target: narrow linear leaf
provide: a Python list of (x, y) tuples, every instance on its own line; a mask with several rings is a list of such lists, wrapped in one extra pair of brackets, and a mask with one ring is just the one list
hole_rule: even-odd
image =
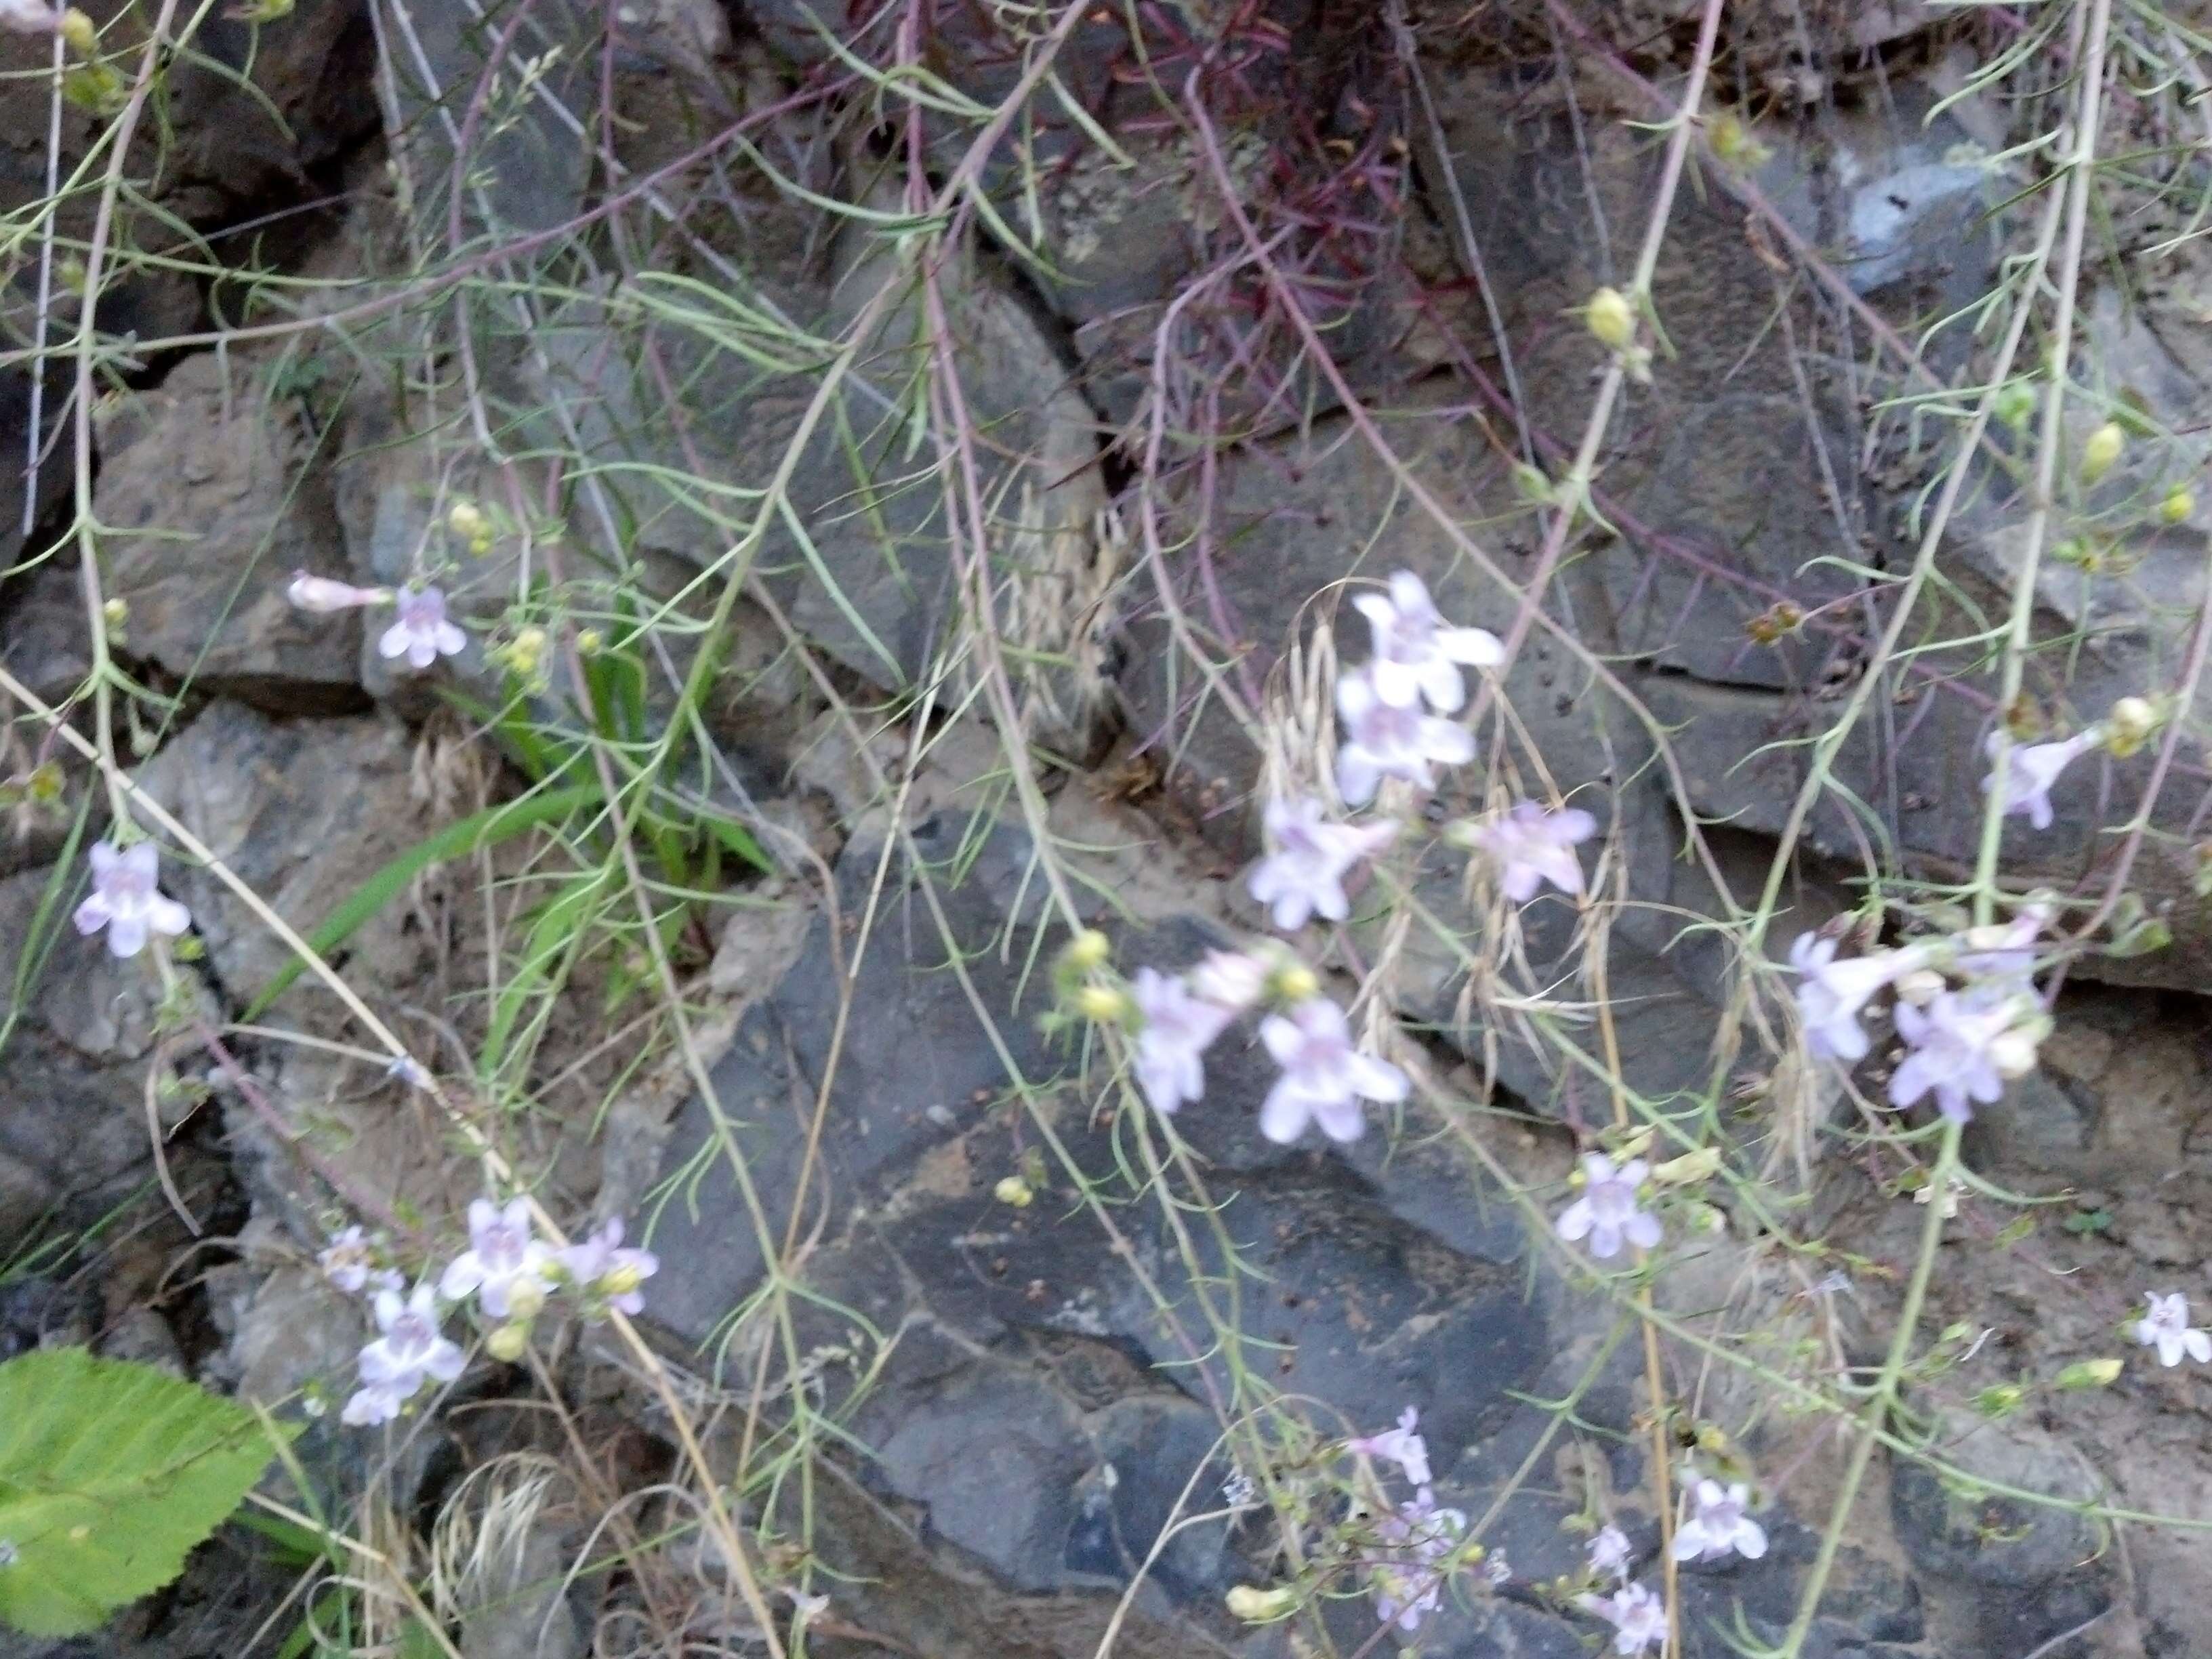
[[(404, 888), (418, 872), (431, 865), (491, 847), (602, 799), (597, 785), (577, 785), (532, 795), (471, 815), (406, 850), (369, 877), (306, 937), (318, 955), (327, 955)], [(270, 1006), (307, 967), (305, 962), (295, 956), (279, 970), (251, 1004), (244, 1018), (250, 1022)]]

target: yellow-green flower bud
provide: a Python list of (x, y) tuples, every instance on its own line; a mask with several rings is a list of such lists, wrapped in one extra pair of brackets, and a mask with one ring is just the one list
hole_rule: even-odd
[(999, 1181), (994, 1188), (994, 1196), (1000, 1202), (1016, 1208), (1025, 1208), (1033, 1202), (1034, 1192), (1029, 1182), (1018, 1175), (1010, 1175)]
[(1119, 1024), (1126, 1020), (1131, 1011), (1129, 1000), (1125, 993), (1112, 985), (1085, 985), (1076, 994), (1078, 1010), (1087, 1018), (1102, 1024)]
[(516, 1320), (498, 1327), (486, 1339), (486, 1351), (493, 1358), (503, 1363), (513, 1363), (519, 1360), (527, 1350), (531, 1328), (526, 1321)]
[(519, 676), (527, 678), (538, 673), (548, 641), (548, 635), (543, 628), (530, 626), (520, 629), (507, 647), (504, 654), (508, 664)]
[(2157, 513), (2160, 521), (2168, 526), (2178, 526), (2186, 521), (2192, 515), (2196, 505), (2193, 494), (2188, 488), (2178, 486), (2169, 492), (2161, 501)]
[(1320, 985), (1317, 975), (1305, 963), (1291, 960), (1282, 963), (1270, 977), (1269, 991), (1273, 999), (1284, 1004), (1293, 1005), (1309, 1000), (1319, 994)]
[(2107, 422), (2094, 431), (2084, 444), (2080, 460), (2080, 476), (2084, 483), (2094, 483), (2104, 476), (2120, 458), (2125, 445), (2125, 432), (2117, 422)]
[(1655, 1165), (1650, 1172), (1651, 1181), (1662, 1186), (1682, 1185), (1707, 1180), (1718, 1172), (1723, 1159), (1718, 1147), (1707, 1146)]
[(2104, 722), (2105, 746), (2113, 756), (2124, 758), (2137, 752), (2162, 724), (2158, 708), (2147, 698), (2132, 696), (2116, 700)]
[(1062, 962), (1070, 970), (1086, 973), (1105, 965), (1111, 957), (1111, 945), (1106, 936), (1097, 930), (1086, 928), (1075, 934), (1064, 949)]
[(102, 612), (104, 622), (110, 629), (119, 629), (128, 622), (129, 606), (125, 599), (117, 597), (108, 599), (104, 602)]
[(510, 1285), (507, 1298), (508, 1311), (514, 1321), (526, 1324), (542, 1310), (547, 1299), (546, 1287), (538, 1279), (528, 1275), (518, 1275)]
[(1615, 289), (1601, 286), (1591, 297), (1585, 309), (1585, 321), (1591, 333), (1609, 348), (1616, 351), (1626, 350), (1633, 341), (1636, 329), (1636, 312), (1628, 299)]
[(1231, 1616), (1248, 1623), (1262, 1623), (1279, 1620), (1295, 1609), (1299, 1595), (1294, 1587), (1286, 1586), (1267, 1591), (1252, 1586), (1238, 1586), (1229, 1590), (1224, 1601)]
[(2037, 395), (2032, 385), (2025, 381), (2013, 380), (2000, 387), (1992, 401), (1992, 413), (1999, 422), (2014, 432), (2023, 431), (2034, 413), (2037, 404)]
[(97, 50), (98, 33), (94, 21), (82, 10), (71, 6), (64, 12), (58, 29), (66, 45), (81, 57), (90, 57)]
[(2121, 1375), (2124, 1365), (2119, 1358), (2102, 1358), (2067, 1365), (2054, 1379), (2053, 1387), (2063, 1391), (2078, 1391), (2112, 1385)]

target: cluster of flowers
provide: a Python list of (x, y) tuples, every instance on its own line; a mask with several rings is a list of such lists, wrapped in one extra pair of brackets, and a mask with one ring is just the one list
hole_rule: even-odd
[[(1364, 1130), (1363, 1100), (1391, 1104), (1406, 1097), (1408, 1082), (1401, 1068), (1357, 1048), (1342, 1009), (1322, 995), (1312, 969), (1281, 950), (1256, 953), (1218, 951), (1183, 976), (1142, 968), (1127, 990), (1090, 985), (1078, 1000), (1095, 1017), (1135, 1026), (1134, 1076), (1152, 1109), (1169, 1115), (1204, 1093), (1203, 1052), (1243, 1013), (1268, 1005), (1258, 1034), (1283, 1073), (1261, 1106), (1261, 1130), (1272, 1140), (1294, 1142), (1311, 1123), (1338, 1142), (1355, 1140)], [(1373, 630), (1372, 660), (1340, 680), (1336, 703), (1346, 730), (1337, 757), (1337, 793), (1353, 808), (1370, 804), (1385, 777), (1433, 790), (1436, 763), (1462, 763), (1474, 757), (1474, 740), (1466, 727), (1442, 716), (1460, 711), (1467, 700), (1462, 667), (1499, 665), (1503, 647), (1486, 631), (1445, 625), (1419, 577), (1404, 570), (1392, 576), (1389, 594), (1361, 593), (1353, 601)], [(1346, 881), (1359, 864), (1392, 842), (1399, 825), (1386, 818), (1358, 823), (1336, 818), (1317, 796), (1270, 801), (1262, 816), (1269, 850), (1248, 877), (1248, 889), (1280, 932), (1295, 933), (1316, 916), (1340, 923), (1351, 915)], [(1501, 890), (1516, 903), (1531, 899), (1547, 880), (1565, 893), (1581, 892), (1583, 877), (1573, 848), (1595, 832), (1595, 819), (1576, 808), (1553, 811), (1524, 800), (1489, 821), (1453, 826), (1455, 842), (1495, 860)], [(1062, 960), (1079, 976), (1097, 973), (1108, 961), (1104, 939), (1085, 933)]]
[[(1613, 1586), (1611, 1595), (1584, 1594), (1578, 1605), (1613, 1626), (1613, 1653), (1636, 1656), (1666, 1643), (1669, 1623), (1662, 1597), (1647, 1585), (1632, 1583), (1633, 1551), (1629, 1540), (1617, 1527), (1607, 1524), (1592, 1537), (1587, 1548), (1590, 1575)], [(1735, 1554), (1755, 1560), (1765, 1554), (1768, 1542), (1764, 1528), (1748, 1516), (1749, 1497), (1747, 1485), (1699, 1478), (1691, 1492), (1691, 1515), (1675, 1531), (1671, 1553), (1676, 1561), (1716, 1561)]]
[(1409, 1405), (1393, 1430), (1347, 1441), (1346, 1452), (1396, 1465), (1416, 1493), (1374, 1521), (1372, 1545), (1363, 1554), (1378, 1622), (1413, 1633), (1440, 1606), (1443, 1587), (1464, 1542), (1468, 1520), (1462, 1510), (1437, 1504), (1431, 1487), (1432, 1474), (1424, 1438), (1418, 1432), (1418, 1411)]
[(356, 1426), (393, 1421), (427, 1383), (451, 1382), (464, 1367), (463, 1350), (441, 1329), (446, 1308), (473, 1298), (480, 1315), (492, 1324), (486, 1349), (502, 1361), (518, 1358), (527, 1344), (531, 1323), (556, 1291), (574, 1296), (588, 1316), (612, 1310), (632, 1316), (643, 1310), (642, 1282), (658, 1272), (658, 1259), (648, 1251), (623, 1246), (623, 1224), (615, 1218), (579, 1243), (556, 1249), (534, 1238), (529, 1202), (519, 1197), (502, 1208), (480, 1198), (469, 1206), (470, 1246), (440, 1273), (407, 1290), (403, 1276), (381, 1261), (379, 1249), (356, 1224), (335, 1236), (318, 1261), (330, 1281), (349, 1295), (369, 1292), (379, 1336), (362, 1347), (357, 1361), (361, 1387), (346, 1401), (341, 1420)]
[(1889, 1103), (1902, 1109), (1931, 1095), (1943, 1116), (1962, 1123), (1972, 1118), (1974, 1104), (1994, 1104), (2008, 1082), (2031, 1073), (2051, 1023), (2033, 981), (2036, 941), (2051, 920), (2047, 905), (2029, 904), (2011, 922), (1972, 928), (1949, 938), (1920, 941), (1860, 957), (1839, 959), (1838, 940), (1808, 933), (1795, 942), (1790, 963), (1800, 976), (1796, 997), (1808, 1047), (1815, 1055), (1849, 1064), (1865, 1057), (1870, 1045), (1860, 1018), (1880, 991), (1894, 989), (1896, 1028), (1911, 1051), (1888, 1081)]

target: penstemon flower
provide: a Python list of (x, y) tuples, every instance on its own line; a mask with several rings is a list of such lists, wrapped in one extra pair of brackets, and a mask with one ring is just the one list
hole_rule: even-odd
[(2133, 1326), (2136, 1340), (2143, 1346), (2156, 1347), (2161, 1365), (2170, 1368), (2178, 1365), (2185, 1356), (2203, 1363), (2212, 1362), (2212, 1334), (2189, 1326), (2189, 1305), (2185, 1291), (2168, 1294), (2148, 1293), (2146, 1315)]
[(368, 1285), (374, 1268), (374, 1254), (361, 1225), (355, 1224), (333, 1236), (328, 1246), (318, 1255), (318, 1263), (326, 1279), (339, 1290), (349, 1295), (361, 1293)]
[(299, 570), (287, 587), (287, 598), (294, 607), (313, 613), (325, 614), (389, 603), (394, 596), (390, 589), (366, 588)]
[(1490, 821), (1470, 825), (1464, 833), (1468, 844), (1487, 854), (1498, 865), (1500, 889), (1513, 903), (1527, 903), (1547, 881), (1563, 893), (1575, 894), (1583, 890), (1583, 874), (1573, 848), (1595, 833), (1596, 822), (1589, 813), (1576, 807), (1551, 811), (1534, 802), (1523, 800)]
[(101, 840), (90, 849), (94, 890), (76, 909), (73, 919), (77, 932), (85, 937), (106, 928), (107, 950), (118, 959), (137, 956), (153, 933), (172, 937), (182, 934), (191, 923), (185, 906), (162, 896), (157, 889), (158, 853), (153, 842), (143, 840), (119, 851), (110, 841)]
[(29, 34), (52, 34), (60, 27), (63, 14), (59, 9), (40, 3), (40, 0), (0, 0), (0, 27), (14, 33)]
[(386, 659), (405, 658), (411, 667), (419, 670), (431, 666), (441, 655), (452, 656), (465, 649), (467, 636), (447, 619), (446, 596), (438, 586), (403, 589), (397, 597), (398, 618), (379, 640), (379, 654)]
[(1791, 967), (1802, 976), (1796, 994), (1808, 1047), (1814, 1054), (1851, 1062), (1865, 1057), (1869, 1042), (1857, 1020), (1866, 1004), (1881, 990), (1926, 964), (1932, 953), (1927, 946), (1912, 946), (1837, 961), (1838, 941), (1807, 932), (1794, 943), (1790, 954)]
[(1349, 805), (1360, 806), (1372, 799), (1382, 777), (1401, 777), (1425, 790), (1435, 787), (1434, 763), (1459, 764), (1473, 758), (1474, 740), (1465, 726), (1422, 713), (1419, 708), (1394, 706), (1382, 698), (1364, 672), (1346, 675), (1340, 680), (1336, 701), (1347, 732), (1337, 756), (1337, 782), (1340, 794)]
[(469, 1211), (471, 1247), (446, 1268), (439, 1288), (448, 1301), (459, 1301), (474, 1293), (485, 1316), (495, 1320), (506, 1320), (514, 1300), (542, 1302), (552, 1253), (533, 1238), (528, 1200), (517, 1197), (502, 1210), (483, 1198), (471, 1202)]
[(449, 1382), (459, 1375), (465, 1360), (460, 1348), (441, 1334), (435, 1291), (425, 1282), (404, 1300), (396, 1290), (380, 1291), (374, 1305), (380, 1337), (362, 1348), (357, 1362), (363, 1387), (348, 1400), (341, 1420), (354, 1426), (391, 1421), (428, 1381)]
[(1413, 708), (1425, 699), (1441, 714), (1455, 713), (1466, 701), (1462, 666), (1492, 667), (1504, 660), (1500, 641), (1484, 629), (1445, 625), (1424, 582), (1414, 572), (1401, 570), (1390, 578), (1389, 596), (1369, 592), (1357, 594), (1352, 603), (1368, 619), (1373, 635), (1372, 684), (1382, 702), (1397, 708)]
[[(1887, 1093), (1892, 1104), (1902, 1109), (1932, 1092), (1941, 1115), (1960, 1123), (1972, 1120), (1973, 1103), (1991, 1104), (2002, 1097), (2007, 1071), (2017, 1072), (2019, 1010), (2014, 999), (1947, 992), (1936, 995), (1923, 1009), (1900, 1003), (1896, 1011), (1897, 1029), (1913, 1050), (1892, 1075)], [(2033, 1066), (2033, 1043), (2026, 1049), (2028, 1066)]]
[(571, 1283), (586, 1295), (629, 1316), (643, 1311), (642, 1282), (658, 1273), (658, 1256), (646, 1249), (623, 1247), (624, 1226), (620, 1218), (610, 1218), (581, 1242), (567, 1246), (560, 1253), (560, 1261)]
[[(2005, 816), (2025, 812), (2034, 830), (2049, 829), (2055, 813), (2048, 793), (2064, 769), (2076, 758), (2104, 742), (2105, 730), (2094, 725), (2070, 738), (2053, 743), (2010, 745), (2006, 751), (2006, 774), (2002, 810)], [(2003, 738), (1992, 732), (1984, 747), (1994, 761)], [(1995, 786), (1995, 770), (1982, 781), (1984, 793)]]
[(1418, 1630), (1426, 1616), (1438, 1608), (1445, 1575), (1440, 1565), (1456, 1550), (1465, 1533), (1468, 1519), (1462, 1510), (1436, 1505), (1431, 1493), (1424, 1487), (1415, 1498), (1401, 1505), (1397, 1512), (1379, 1521), (1375, 1530), (1384, 1549), (1367, 1555), (1378, 1622), (1411, 1632)]
[(1582, 1195), (1560, 1213), (1555, 1224), (1559, 1237), (1571, 1243), (1589, 1237), (1592, 1255), (1602, 1260), (1618, 1254), (1625, 1242), (1649, 1249), (1660, 1243), (1663, 1232), (1659, 1219), (1638, 1207), (1638, 1192), (1649, 1170), (1644, 1160), (1634, 1159), (1617, 1170), (1608, 1157), (1592, 1152), (1583, 1155), (1580, 1164), (1585, 1182)]
[(1644, 1585), (1625, 1585), (1611, 1597), (1584, 1595), (1579, 1605), (1614, 1626), (1612, 1650), (1616, 1656), (1638, 1656), (1666, 1641), (1669, 1628), (1663, 1601)]
[(1396, 1427), (1376, 1435), (1353, 1438), (1346, 1443), (1348, 1451), (1398, 1463), (1407, 1480), (1418, 1488), (1430, 1486), (1432, 1478), (1425, 1441), (1417, 1432), (1418, 1410), (1410, 1405), (1401, 1413)]
[(1700, 1479), (1692, 1497), (1692, 1517), (1676, 1530), (1671, 1553), (1676, 1560), (1714, 1560), (1737, 1553), (1747, 1559), (1759, 1559), (1767, 1552), (1767, 1539), (1764, 1528), (1747, 1516), (1748, 1491), (1745, 1483), (1735, 1483), (1725, 1487), (1711, 1479)]
[(1270, 907), (1273, 925), (1285, 933), (1297, 930), (1316, 913), (1329, 921), (1342, 921), (1350, 913), (1342, 880), (1354, 864), (1385, 847), (1396, 833), (1396, 824), (1388, 819), (1362, 826), (1328, 822), (1320, 799), (1305, 796), (1295, 801), (1272, 800), (1264, 812), (1264, 825), (1272, 849), (1253, 869), (1247, 885), (1254, 899)]
[(1209, 952), (1190, 974), (1190, 985), (1198, 996), (1234, 1016), (1256, 1006), (1267, 993), (1273, 969), (1265, 961), (1245, 952), (1217, 950)]
[(1632, 1564), (1632, 1547), (1627, 1537), (1618, 1527), (1607, 1524), (1591, 1537), (1587, 1547), (1589, 1568), (1594, 1575), (1625, 1581)]
[(1356, 1049), (1343, 1011), (1325, 998), (1316, 997), (1297, 1004), (1285, 1015), (1271, 1015), (1261, 1024), (1260, 1036), (1281, 1068), (1281, 1074), (1262, 1103), (1261, 1129), (1267, 1139), (1284, 1145), (1297, 1140), (1310, 1122), (1316, 1123), (1329, 1138), (1343, 1143), (1357, 1139), (1364, 1127), (1359, 1101), (1363, 1098), (1391, 1103), (1406, 1098), (1409, 1082), (1399, 1067)]
[(1136, 1039), (1133, 1065), (1136, 1079), (1153, 1109), (1170, 1115), (1183, 1103), (1198, 1100), (1204, 1091), (1203, 1053), (1232, 1018), (1231, 1009), (1194, 995), (1181, 980), (1166, 976), (1148, 967), (1139, 969), (1131, 985), (1133, 999), (1142, 1022)]

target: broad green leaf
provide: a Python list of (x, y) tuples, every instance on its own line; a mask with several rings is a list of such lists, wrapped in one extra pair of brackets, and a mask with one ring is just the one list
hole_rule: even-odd
[(271, 1459), (272, 1449), (260, 1422), (245, 1407), (149, 1366), (95, 1358), (80, 1348), (35, 1352), (0, 1365), (0, 1535), (15, 1552), (12, 1564), (0, 1569), (0, 1620), (34, 1636), (63, 1636), (93, 1629), (117, 1608), (169, 1583), (180, 1572), (186, 1556), (233, 1511)]
[[(596, 785), (579, 785), (537, 793), (471, 815), (408, 849), (373, 874), (306, 937), (318, 955), (327, 955), (406, 886), (420, 871), (432, 864), (478, 851), (602, 799)], [(251, 1004), (244, 1018), (250, 1022), (271, 1005), (305, 969), (305, 963), (296, 957), (284, 965)]]

